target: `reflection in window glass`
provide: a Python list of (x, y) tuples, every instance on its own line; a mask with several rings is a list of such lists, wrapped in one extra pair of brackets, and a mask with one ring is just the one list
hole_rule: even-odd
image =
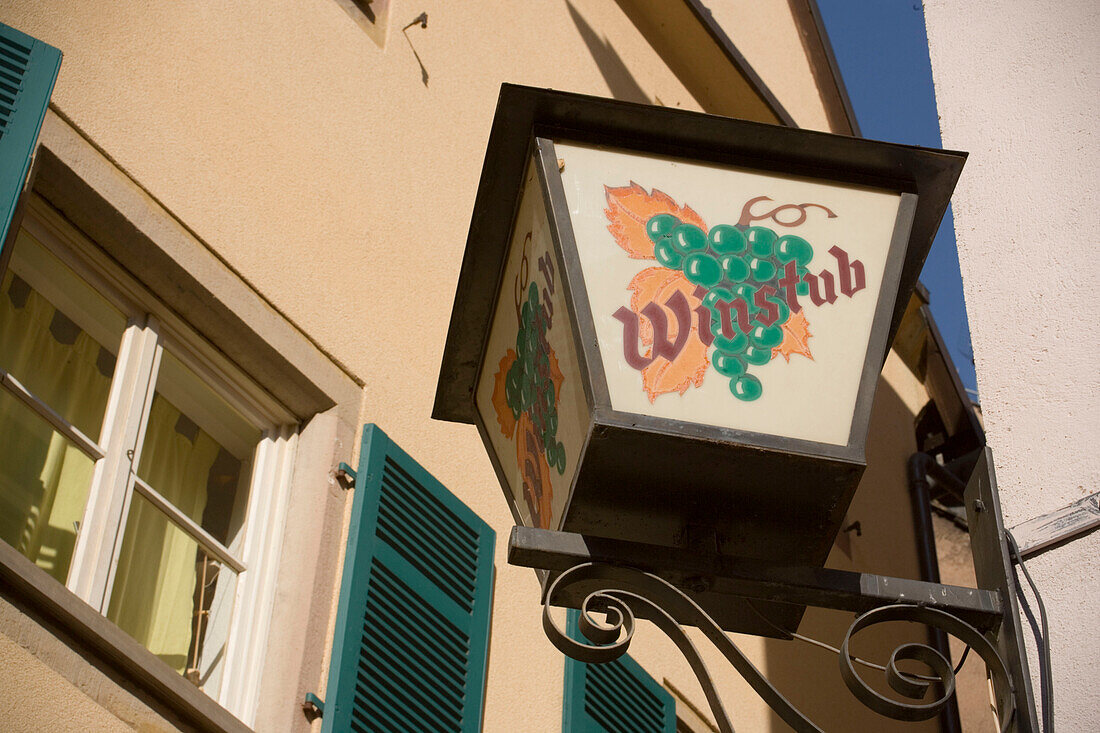
[(154, 400), (147, 427), (137, 474), (174, 505), (227, 547), (235, 548), (243, 521), (253, 452), (261, 437), (261, 431), (251, 424), (171, 353), (164, 351), (161, 361)]
[(22, 231), (16, 243), (10, 269), (5, 274), (0, 292), (0, 367), (12, 374), (34, 395), (94, 441), (99, 438), (118, 349), (126, 323), (126, 318), (83, 281)]
[[(233, 592), (225, 586), (236, 581), (236, 575), (202, 550), (188, 531), (174, 523), (135, 490), (126, 527), (107, 616), (177, 670), (205, 688), (220, 678), (221, 652), (229, 625)], [(169, 503), (233, 553), (239, 549), (253, 451), (262, 434), (167, 350), (162, 355), (155, 393), (145, 431), (137, 475)]]
[(233, 571), (208, 554), (193, 538), (136, 491), (132, 500), (107, 617), (177, 671), (203, 687), (216, 690), (221, 678), (225, 645), (237, 578)]
[[(25, 232), (21, 231), (0, 287), (0, 367), (20, 382), (43, 406), (48, 407), (94, 441), (99, 440), (118, 349), (126, 323), (125, 317)], [(59, 580), (65, 583), (90, 486), (94, 461), (9, 391), (0, 389), (0, 537)]]
[(66, 580), (93, 473), (94, 461), (56, 431), (26, 405), (6, 391), (0, 390), (0, 539), (6, 542), (62, 583)]

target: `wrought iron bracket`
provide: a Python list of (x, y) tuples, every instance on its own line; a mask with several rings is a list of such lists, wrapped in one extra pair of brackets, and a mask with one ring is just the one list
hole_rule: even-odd
[[(678, 645), (698, 677), (722, 731), (733, 730), (704, 664), (682, 626), (697, 626), (773, 710), (797, 731), (821, 730), (784, 698), (736, 648), (725, 631), (734, 630), (790, 638), (790, 614), (769, 616), (772, 609), (808, 605), (860, 613), (846, 634), (839, 656), (840, 674), (855, 697), (878, 713), (900, 720), (925, 720), (938, 714), (954, 695), (954, 672), (949, 661), (926, 643), (901, 644), (885, 667), (889, 684), (899, 695), (919, 702), (903, 702), (874, 691), (856, 674), (847, 650), (848, 639), (866, 627), (886, 621), (914, 621), (957, 637), (982, 658), (993, 681), (1002, 731), (1038, 732), (1038, 727), (1018, 613), (1014, 582), (988, 450), (979, 459), (966, 492), (978, 588), (968, 588), (862, 573), (807, 567), (788, 567), (682, 549), (522, 527), (513, 528), (509, 542), (508, 563), (545, 571), (543, 627), (552, 643), (567, 655), (584, 662), (609, 662), (625, 652), (632, 636), (635, 618), (650, 619)], [(582, 610), (580, 629), (591, 644), (571, 640), (549, 615), (551, 605)], [(722, 624), (712, 614), (716, 595), (743, 608)], [(926, 664), (936, 676), (923, 677), (899, 671), (897, 660), (916, 659)], [(940, 695), (925, 702), (932, 681)], [(596, 612), (607, 614), (604, 621), (596, 619)]]
[[(706, 593), (719, 593), (738, 598), (803, 606), (807, 605), (861, 613), (886, 605), (899, 604), (922, 605), (951, 613), (983, 631), (995, 630), (1001, 623), (1003, 607), (1001, 597), (991, 591), (870, 574), (821, 568), (780, 566), (747, 559), (731, 558), (717, 555), (703, 556), (687, 550), (524, 527), (514, 527), (509, 538), (509, 564), (550, 571), (552, 578), (578, 565), (592, 563), (622, 566), (653, 574), (682, 589), (690, 596)], [(585, 595), (582, 583), (571, 591), (561, 588), (559, 599), (572, 608)], [(697, 618), (690, 615), (676, 620), (681, 624), (696, 625)], [(768, 636), (783, 636), (775, 631)]]

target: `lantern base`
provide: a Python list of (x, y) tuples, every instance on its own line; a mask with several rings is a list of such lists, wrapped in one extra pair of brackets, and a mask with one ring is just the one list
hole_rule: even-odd
[[(509, 564), (549, 571), (551, 583), (557, 575), (586, 562), (650, 572), (685, 592), (722, 630), (784, 639), (797, 629), (807, 605), (860, 613), (894, 603), (915, 603), (949, 612), (982, 631), (992, 630), (1001, 622), (1003, 610), (1000, 595), (993, 591), (945, 585), (870, 574), (821, 568), (780, 566), (756, 561), (682, 549), (523, 527), (514, 527), (509, 540)], [(591, 588), (583, 582), (571, 584), (549, 602), (554, 605), (579, 609), (585, 597), (607, 584), (594, 580)], [(704, 620), (689, 615), (675, 620), (683, 626), (703, 626)]]

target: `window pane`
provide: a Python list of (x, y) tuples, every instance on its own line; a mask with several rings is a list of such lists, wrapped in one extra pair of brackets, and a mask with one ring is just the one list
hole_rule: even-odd
[(11, 263), (0, 287), (0, 367), (9, 372), (36, 396), (93, 440), (99, 438), (118, 349), (126, 323), (125, 317), (25, 232), (19, 234)]
[(168, 351), (162, 357), (155, 395), (146, 429), (138, 475), (174, 505), (226, 546), (233, 547), (243, 521), (252, 453), (261, 436), (260, 431), (250, 424)]
[(51, 427), (20, 400), (0, 388), (0, 539), (11, 545), (63, 584), (66, 580), (81, 518), (88, 495), (94, 464), (93, 460)]
[(107, 617), (177, 671), (200, 686), (216, 692), (222, 673), (225, 644), (237, 579), (236, 573), (207, 554), (192, 537), (140, 494), (135, 492), (131, 504)]
[[(196, 541), (136, 491), (131, 503), (107, 616), (182, 674), (214, 693), (220, 681), (222, 659), (232, 608), (236, 574), (202, 551)], [(165, 350), (161, 358), (156, 387), (145, 429), (137, 475), (172, 505), (233, 552), (239, 547), (251, 471), (251, 457), (262, 435), (177, 358)]]

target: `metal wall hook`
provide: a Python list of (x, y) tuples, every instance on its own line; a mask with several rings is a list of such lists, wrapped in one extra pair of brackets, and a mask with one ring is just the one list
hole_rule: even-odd
[(428, 17), (426, 12), (422, 12), (422, 13), (409, 23), (402, 29), (404, 33), (404, 31), (413, 26), (419, 24), (422, 28), (426, 29)]
[(402, 28), (402, 33), (409, 45), (420, 68), (422, 75), (422, 81), (425, 86), (428, 86), (429, 75), (418, 53), (412, 43), (407, 34), (407, 30), (412, 27), (418, 25), (423, 29), (427, 29), (427, 21), (428, 17), (426, 12), (422, 12), (419, 16)]

